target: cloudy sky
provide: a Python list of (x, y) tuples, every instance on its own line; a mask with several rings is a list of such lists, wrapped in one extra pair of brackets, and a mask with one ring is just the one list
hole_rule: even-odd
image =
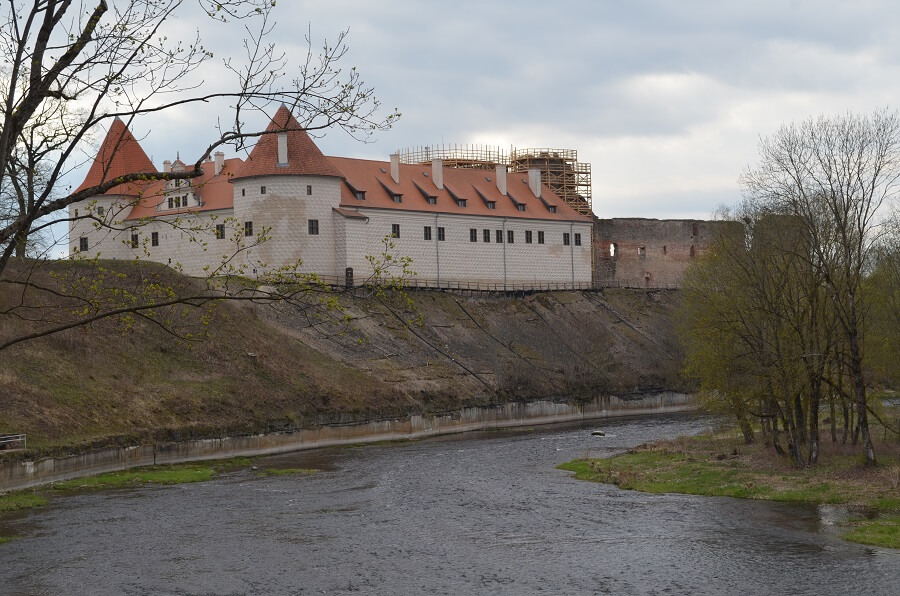
[[(752, 2), (669, 0), (444, 1), (284, 0), (276, 6), (277, 26), (270, 36), (296, 65), (306, 53), (303, 37), (309, 27), (316, 45), (348, 28), (346, 67), (356, 66), (386, 108), (397, 108), (403, 115), (393, 128), (365, 145), (336, 130), (317, 141), (325, 154), (384, 159), (396, 149), (421, 145), (460, 144), (577, 149), (580, 160), (592, 164), (594, 212), (603, 217), (701, 218), (741, 197), (736, 177), (755, 157), (758, 137), (772, 132), (782, 123), (824, 113), (865, 112), (896, 104), (900, 93), (900, 4), (887, 1), (759, 0)], [(198, 106), (182, 113), (138, 124), (145, 148), (158, 164), (179, 150), (183, 158), (199, 153), (215, 118)], [(206, 40), (217, 56), (238, 55), (234, 32), (210, 28)], [(209, 26), (201, 20), (182, 19), (172, 31)]]

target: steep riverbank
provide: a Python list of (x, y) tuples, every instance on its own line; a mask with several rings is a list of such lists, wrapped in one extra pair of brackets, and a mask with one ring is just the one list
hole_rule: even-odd
[[(515, 297), (493, 296), (467, 297), (437, 292), (412, 293), (413, 311), (386, 298), (340, 296), (346, 323), (327, 322), (336, 311), (313, 308), (223, 305), (213, 314), (205, 341), (182, 342), (150, 322), (138, 321), (125, 331), (109, 321), (16, 345), (0, 354), (0, 433), (27, 433), (32, 454), (3, 454), (4, 458), (64, 455), (87, 449), (307, 429), (446, 412), (518, 402), (547, 401), (579, 405), (612, 395), (624, 400), (662, 391), (690, 392), (679, 376), (680, 360), (671, 318), (680, 298), (676, 291), (609, 290), (601, 292), (557, 292)], [(22, 323), (6, 319), (0, 332), (8, 336), (28, 328)]]

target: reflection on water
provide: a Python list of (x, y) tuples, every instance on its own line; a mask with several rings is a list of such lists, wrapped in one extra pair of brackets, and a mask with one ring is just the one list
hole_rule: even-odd
[(14, 522), (26, 537), (0, 547), (0, 593), (25, 594), (342, 594), (349, 593), (396, 594), (587, 594), (613, 592), (620, 594), (895, 594), (900, 581), (900, 553), (848, 544), (837, 539), (840, 510), (720, 498), (633, 493), (605, 485), (575, 481), (554, 465), (587, 454), (602, 456), (653, 439), (697, 432), (711, 424), (706, 419), (686, 416), (623, 419), (603, 422), (607, 437), (590, 436), (597, 424), (481, 433), (389, 445), (302, 452), (260, 460), (259, 467), (320, 469), (317, 474), (261, 477), (246, 469), (207, 483), (83, 494), (59, 500), (46, 510)]

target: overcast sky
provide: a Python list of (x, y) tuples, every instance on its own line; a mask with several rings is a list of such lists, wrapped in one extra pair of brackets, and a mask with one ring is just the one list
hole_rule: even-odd
[[(577, 148), (580, 160), (593, 165), (593, 209), (601, 217), (706, 218), (720, 205), (734, 203), (740, 196), (737, 178), (743, 168), (755, 160), (758, 138), (775, 130), (782, 123), (824, 113), (863, 112), (894, 105), (899, 94), (900, 3), (886, 1), (758, 0), (751, 2), (664, 0), (630, 1), (452, 1), (284, 0), (275, 9), (278, 23), (271, 37), (297, 64), (304, 53), (303, 36), (310, 26), (316, 44), (349, 28), (347, 66), (356, 66), (386, 108), (398, 108), (403, 115), (390, 131), (380, 133), (366, 145), (337, 130), (317, 141), (326, 154), (387, 160), (393, 150), (417, 145), (474, 143), (501, 146)], [(184, 159), (199, 153), (214, 119), (196, 106), (180, 114), (139, 124), (144, 147), (158, 165), (179, 150)], [(206, 40), (219, 57), (237, 52), (233, 33), (208, 35)], [(207, 23), (183, 18), (178, 28), (207, 27)]]

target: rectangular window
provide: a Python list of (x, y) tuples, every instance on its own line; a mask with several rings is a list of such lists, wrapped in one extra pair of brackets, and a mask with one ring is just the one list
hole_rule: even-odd
[(486, 243), (490, 243), (491, 239), (490, 230), (488, 229), (484, 229), (483, 232), (483, 241)]
[(169, 198), (168, 196), (168, 207), (169, 209), (173, 209), (174, 207), (174, 198), (170, 196)]
[(457, 199), (456, 202), (457, 206), (462, 207), (467, 207), (467, 200), (465, 199)]
[(579, 233), (575, 233), (574, 236), (574, 245), (577, 246), (581, 246), (581, 234)]
[(244, 236), (249, 237), (253, 236), (253, 221), (249, 221), (244, 223)]
[(496, 202), (490, 201), (486, 203), (488, 209), (492, 209), (492, 210), (496, 208)]
[(556, 206), (551, 206), (548, 206), (548, 211), (551, 213), (556, 213), (557, 209)]
[(223, 224), (216, 224), (215, 229), (215, 238), (218, 239), (224, 239), (225, 237), (225, 225)]
[(438, 241), (445, 241), (445, 228), (443, 227), (438, 227), (437, 230)]
[(266, 186), (261, 186), (260, 190), (260, 194), (266, 194)]
[(395, 238), (399, 238), (400, 236), (400, 225), (398, 224), (392, 224), (391, 229), (391, 237)]
[(477, 229), (472, 228), (474, 229), (470, 229), (470, 242), (477, 242), (478, 237), (477, 230)]
[(514, 243), (514, 231), (512, 230), (507, 230), (507, 243), (511, 244)]
[(429, 226), (424, 226), (424, 240), (429, 241), (432, 239), (432, 228)]
[(402, 201), (402, 195), (398, 194), (392, 194), (391, 197), (393, 202), (396, 203), (401, 203)]
[(103, 206), (98, 206), (97, 210), (97, 214), (100, 216), (103, 216), (105, 212), (105, 210)]
[(357, 200), (365, 200), (365, 192), (363, 191), (355, 191), (354, 195)]
[(307, 185), (306, 190), (306, 194), (309, 195), (307, 196), (312, 195), (312, 185)]
[(525, 243), (532, 243), (532, 231), (530, 230), (526, 230), (525, 233)]
[(241, 196), (246, 196), (246, 190), (247, 189), (243, 188), (241, 190)]
[(84, 252), (88, 250), (88, 239), (85, 237), (80, 237), (79, 240), (79, 251)]
[(526, 205), (521, 203), (516, 205), (518, 211), (524, 212), (526, 209)]
[(319, 221), (315, 219), (310, 219), (308, 222), (308, 231), (309, 235), (319, 235)]
[(130, 239), (131, 248), (135, 249), (138, 248), (139, 244), (139, 239), (138, 234), (131, 234), (131, 241)]
[(544, 244), (545, 241), (544, 236), (544, 232), (542, 231), (538, 231), (538, 235), (537, 242), (539, 244)]
[(566, 246), (570, 245), (570, 234), (568, 233), (563, 233), (563, 244)]
[(158, 232), (152, 232), (151, 235), (151, 246), (155, 247), (159, 245), (159, 236)]
[(426, 200), (427, 200), (428, 204), (435, 205), (437, 201), (437, 199), (438, 198), (429, 196)]
[(645, 246), (640, 246), (638, 249), (638, 253), (639, 259), (644, 260), (646, 257), (646, 250)]
[(496, 242), (499, 243), (503, 243), (503, 230), (502, 230), (497, 229), (495, 233)]

